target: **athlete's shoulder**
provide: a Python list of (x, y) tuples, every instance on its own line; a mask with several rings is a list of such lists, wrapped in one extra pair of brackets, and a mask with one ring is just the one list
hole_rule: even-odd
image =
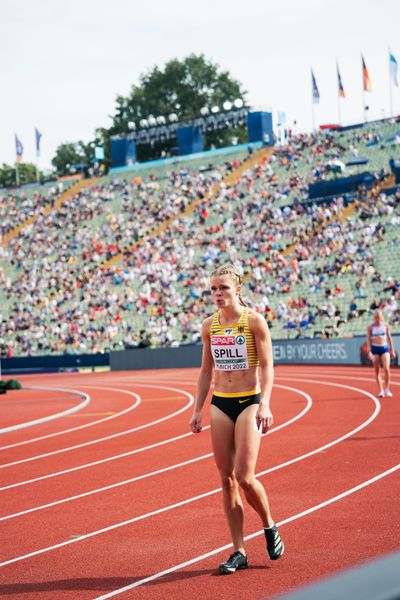
[(248, 309), (248, 316), (249, 324), (251, 329), (255, 328), (258, 329), (268, 329), (268, 327), (267, 323), (265, 319), (261, 314), (256, 311), (252, 309)]
[(202, 332), (205, 333), (209, 333), (211, 329), (212, 324), (217, 313), (215, 313), (205, 319), (202, 324)]

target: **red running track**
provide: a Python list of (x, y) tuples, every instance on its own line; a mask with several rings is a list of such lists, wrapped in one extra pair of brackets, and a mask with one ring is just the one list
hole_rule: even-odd
[(166, 598), (235, 599), (244, 596), (249, 599), (270, 598), (321, 577), (387, 553), (398, 547), (400, 536), (397, 502), (400, 494), (399, 461), (400, 373), (393, 371), (393, 398), (377, 400), (372, 370), (363, 368), (277, 367), (272, 402), (276, 425), (263, 440), (257, 467), (287, 548), (284, 556), (277, 562), (268, 561), (257, 515), (246, 506), (246, 531), (250, 568), (230, 576), (217, 576), (215, 567), (230, 553), (229, 538), (222, 509), (218, 478), (211, 454), (209, 427), (199, 435), (189, 434), (188, 425), (197, 375), (196, 369), (108, 373), (29, 376), (21, 378), (25, 386), (74, 390), (89, 396), (89, 403), (72, 413), (48, 421), (46, 417), (78, 405), (82, 399), (62, 392), (24, 390), (8, 393), (0, 409), (15, 426), (40, 417), (42, 423), (0, 434), (0, 525), (1, 529), (0, 594), (13, 598)]

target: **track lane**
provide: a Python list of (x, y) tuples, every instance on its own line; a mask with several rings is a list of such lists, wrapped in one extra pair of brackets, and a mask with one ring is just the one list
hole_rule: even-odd
[[(50, 563), (44, 556), (36, 556), (28, 571), (17, 564), (13, 565), (14, 583), (31, 582), (34, 573), (35, 593), (39, 593), (41, 581), (47, 590), (46, 580), (55, 581), (53, 589), (57, 589), (57, 581), (66, 580), (65, 566), (68, 565), (68, 580), (73, 590), (79, 589), (79, 582), (83, 577), (89, 584), (90, 593), (80, 592), (82, 598), (93, 598), (93, 590), (104, 590), (115, 589), (115, 574), (127, 584), (145, 578), (154, 573), (154, 564), (162, 570), (187, 561), (188, 557), (201, 555), (221, 546), (221, 541), (229, 542), (229, 536), (225, 530), (222, 512), (218, 498), (214, 497), (200, 502), (194, 513), (179, 512), (166, 519), (161, 515), (140, 523), (139, 527), (110, 532), (96, 540), (95, 547), (86, 540), (79, 542), (79, 561), (76, 560), (77, 550), (69, 546), (57, 551), (57, 560), (52, 562), (54, 568), (48, 570)], [(294, 503), (301, 513), (349, 489), (349, 476), (355, 485), (363, 484), (359, 473), (355, 474), (353, 469), (345, 474), (347, 479), (346, 488), (340, 488), (333, 478), (323, 490), (319, 484), (321, 476), (330, 466), (330, 457), (326, 456), (320, 469), (314, 469), (314, 477), (309, 477), (306, 492), (313, 489), (312, 496), (292, 497), (296, 481), (302, 480), (294, 469), (280, 477), (269, 481), (268, 490), (271, 497), (284, 499), (279, 506), (280, 521), (285, 521), (293, 516)], [(295, 530), (289, 538), (282, 527), (288, 556), (306, 558), (309, 567), (307, 575), (313, 578), (326, 572), (327, 562), (325, 558), (329, 541), (325, 536), (319, 536), (318, 520), (308, 538), (308, 546), (304, 547), (304, 532), (301, 525), (296, 528), (301, 534), (297, 536)], [(256, 545), (248, 544), (247, 548), (252, 558), (253, 565), (259, 567), (252, 575), (252, 582), (258, 580), (265, 587), (269, 568), (277, 570), (286, 577), (292, 571), (285, 568), (287, 556), (275, 565), (265, 561), (262, 539)], [(349, 545), (348, 532), (340, 528), (344, 522), (358, 517), (357, 527), (367, 531), (375, 512), (370, 510), (367, 517), (358, 515), (357, 502), (354, 510), (346, 513), (345, 506), (333, 512), (336, 517), (340, 516), (333, 547), (337, 551), (337, 536), (341, 542)], [(207, 598), (211, 586), (214, 594), (216, 590), (212, 581), (210, 584), (207, 565), (202, 565), (196, 578), (196, 597)], [(248, 580), (230, 578), (223, 585), (228, 586), (230, 593), (245, 594), (248, 586)], [(397, 495), (390, 485), (385, 487), (385, 493), (394, 517), (396, 513), (394, 499)], [(349, 555), (353, 558), (356, 552), (352, 538), (351, 549), (341, 560), (336, 556), (335, 569), (348, 564)], [(382, 536), (385, 544), (379, 546), (380, 551), (388, 551), (394, 547), (396, 542), (393, 538)], [(316, 535), (325, 550), (324, 554), (314, 554), (314, 548), (311, 541)], [(259, 530), (259, 523), (253, 518), (249, 518), (246, 531)], [(144, 554), (137, 542), (144, 539), (150, 544)], [(215, 566), (226, 554), (226, 552), (212, 560), (212, 571), (215, 572)], [(143, 586), (147, 598), (152, 596), (154, 588)], [(174, 552), (165, 552), (165, 543), (174, 548)], [(277, 592), (286, 589), (281, 579)], [(189, 574), (187, 585), (193, 585), (191, 574)], [(271, 592), (270, 582), (263, 593)], [(186, 575), (182, 572), (177, 578), (184, 580)], [(335, 487), (333, 496), (329, 496), (331, 487)], [(286, 512), (288, 503), (291, 507), (292, 513)], [(381, 511), (376, 502), (375, 514)], [(363, 545), (357, 557), (362, 557)], [(370, 465), (371, 477), (375, 476)], [(223, 593), (222, 598), (232, 597)], [(191, 532), (201, 532), (200, 536)], [(175, 561), (171, 566), (171, 556)], [(382, 497), (381, 490), (378, 497)]]
[[(282, 589), (288, 590), (310, 582), (320, 575), (319, 568), (323, 567), (324, 576), (360, 562), (360, 554), (363, 561), (392, 551), (396, 546), (393, 539), (371, 533), (365, 525), (365, 519), (356, 516), (361, 506), (364, 510), (362, 514), (370, 514), (378, 528), (384, 524), (378, 505), (370, 509), (370, 494), (385, 493), (389, 502), (394, 500), (395, 494), (391, 491), (390, 482), (383, 481), (384, 477), (394, 478), (399, 473), (400, 465), (395, 466), (376, 475), (360, 484), (277, 523), (286, 539), (295, 539), (300, 529), (302, 537), (312, 546), (316, 561), (310, 565), (310, 554), (302, 551), (302, 546), (288, 545), (286, 554), (278, 563), (272, 564), (264, 554), (264, 537), (261, 531), (248, 535), (246, 547), (250, 558), (250, 567), (234, 581), (216, 575), (216, 565), (223, 560), (230, 550), (228, 545), (214, 549), (173, 567), (130, 583), (96, 597), (96, 600), (104, 600), (115, 597), (129, 597), (134, 593), (136, 598), (162, 599), (168, 596), (206, 598), (210, 597), (233, 598), (235, 593), (254, 600), (270, 598), (281, 593)], [(338, 540), (337, 531), (343, 531), (343, 512), (352, 518), (360, 533), (350, 546), (346, 533)], [(322, 517), (326, 524), (325, 533), (330, 539), (337, 540), (332, 547), (327, 546), (326, 537), (317, 535)], [(400, 535), (400, 525), (396, 523), (394, 534)], [(343, 549), (347, 561), (343, 564)], [(111, 582), (104, 581), (111, 588)], [(210, 596), (210, 588), (215, 596)], [(252, 553), (256, 556), (252, 562)], [(340, 509), (335, 505), (340, 502)], [(315, 511), (323, 511), (322, 515)]]
[[(90, 395), (75, 390), (56, 388), (37, 388), (29, 390), (25, 389), (21, 390), (16, 390), (0, 403), (0, 440), (6, 434), (13, 432), (19, 432), (27, 428), (36, 427), (42, 424), (52, 422), (67, 415), (74, 414), (86, 408), (90, 402)], [(38, 399), (29, 399), (29, 394), (32, 396), (39, 395)]]
[[(104, 470), (102, 470), (101, 487), (67, 497), (64, 497), (49, 503), (49, 487), (46, 486), (45, 498), (46, 504), (41, 506), (37, 506), (37, 501), (38, 489), (32, 490), (32, 500), (36, 505), (18, 513), (9, 514), (0, 516), (0, 522), (30, 512), (35, 512), (49, 507), (53, 504), (58, 505), (66, 502), (75, 500), (81, 497), (102, 492), (107, 488), (119, 487), (158, 473), (159, 472), (154, 470), (149, 473), (145, 473), (129, 479), (105, 485), (104, 476)], [(272, 435), (289, 426), (303, 417), (312, 408), (312, 400), (310, 396), (305, 393), (290, 387), (277, 385), (288, 393), (294, 393), (295, 397), (298, 395), (306, 401), (304, 408), (294, 416), (288, 415), (283, 423), (278, 423), (271, 429), (267, 435)], [(183, 457), (180, 463), (172, 464), (162, 468), (162, 471), (168, 471), (203, 459), (212, 457), (212, 453), (208, 452), (209, 448), (209, 440), (207, 439), (206, 453), (190, 459), (186, 459), (187, 453), (187, 448), (184, 449)], [(191, 432), (168, 440), (164, 440), (158, 444), (153, 444), (152, 448), (159, 448), (163, 445), (169, 443), (176, 443), (189, 437), (194, 437)], [(134, 454), (151, 449), (148, 445), (129, 452), (128, 456), (132, 457)], [(102, 465), (121, 458), (126, 458), (119, 455), (116, 455), (100, 461)], [(10, 510), (15, 510), (16, 504), (16, 498), (8, 498), (10, 505)], [(24, 492), (23, 499), (29, 505), (29, 493)], [(3, 510), (7, 503), (4, 493), (2, 499)], [(32, 479), (25, 482), (21, 482), (19, 487), (25, 484), (33, 483)], [(82, 470), (91, 466), (97, 466), (92, 463), (86, 466), (82, 465)], [(210, 426), (203, 426), (204, 433)], [(120, 470), (124, 471), (123, 467), (118, 467), (118, 476)], [(65, 483), (64, 481), (63, 491), (65, 495)], [(174, 454), (175, 460), (180, 455)], [(297, 407), (297, 401), (292, 404)], [(51, 474), (49, 474), (44, 477), (49, 478)], [(202, 436), (199, 441), (204, 441)], [(288, 405), (287, 399), (284, 404)]]
[[(92, 386), (79, 386), (71, 384), (71, 389), (76, 392), (78, 391), (89, 394), (91, 398), (90, 406), (74, 417), (72, 415), (67, 418), (54, 421), (50, 424), (45, 423), (37, 425), (34, 430), (12, 432), (2, 436), (0, 440), (0, 462), (4, 462), (4, 456), (10, 454), (5, 451), (14, 449), (11, 455), (15, 456), (19, 456), (19, 451), (18, 447), (31, 444), (34, 449), (35, 443), (46, 440), (43, 447), (49, 450), (56, 447), (62, 442), (51, 439), (62, 435), (67, 430), (76, 430), (76, 426), (80, 424), (78, 419), (86, 418), (82, 424), (89, 426), (93, 422), (102, 422), (113, 413), (123, 412), (126, 408), (132, 405), (132, 399), (125, 393), (115, 393), (112, 388), (103, 387), (93, 391)], [(32, 453), (32, 449), (26, 451)]]
[[(0, 451), (6, 450), (35, 443), (41, 441), (46, 440), (80, 430), (95, 426), (121, 417), (137, 407), (141, 401), (140, 395), (126, 390), (120, 390), (116, 388), (85, 386), (86, 391), (89, 387), (92, 390), (122, 393), (131, 396), (134, 400), (128, 407), (118, 410), (114, 404), (111, 408), (108, 404), (105, 408), (109, 409), (100, 411), (98, 406), (94, 409), (96, 412), (91, 408), (74, 417), (79, 417), (85, 423), (64, 429), (60, 429), (43, 435), (30, 438), (10, 444), (0, 446)], [(100, 417), (92, 420), (93, 416)], [(115, 396), (113, 400), (115, 403)]]
[[(388, 510), (392, 507), (396, 507), (399, 490), (397, 477), (397, 487), (392, 484), (379, 492), (375, 503), (371, 490), (365, 491), (364, 511), (353, 510), (353, 521), (345, 516), (350, 514), (346, 505), (348, 498), (340, 501), (341, 511), (332, 506), (332, 518), (338, 525), (329, 527), (330, 521), (321, 523), (322, 516), (318, 517), (309, 528), (302, 524), (287, 525), (283, 531), (288, 550), (287, 555), (275, 565), (268, 564), (274, 568), (272, 580), (268, 575), (263, 560), (257, 560), (260, 555), (260, 539), (254, 540), (256, 559), (255, 568), (229, 579), (210, 578), (219, 557), (209, 559), (210, 568), (208, 573), (207, 561), (200, 565), (196, 565), (191, 572), (177, 572), (162, 580), (135, 590), (135, 598), (146, 592), (146, 598), (159, 598), (163, 592), (186, 597), (189, 591), (193, 596), (194, 586), (199, 598), (207, 598), (210, 590), (217, 591), (220, 598), (236, 598), (236, 592), (249, 597), (249, 590), (254, 590), (254, 598), (268, 597), (276, 583), (279, 591), (286, 591), (290, 585), (298, 584), (302, 576), (307, 582), (316, 576), (327, 566), (318, 564), (319, 554), (326, 556), (327, 544), (331, 539), (336, 543), (334, 555), (337, 559), (339, 540), (343, 521), (352, 523), (356, 518), (363, 541), (359, 546), (359, 550), (355, 551), (357, 538), (352, 537), (348, 556), (349, 560), (362, 558), (371, 547), (368, 543), (367, 531), (371, 537), (376, 531), (367, 525), (372, 520), (382, 527), (384, 544), (391, 543), (394, 539), (387, 535), (388, 512), (384, 513), (385, 519), (380, 518), (384, 509)], [(35, 558), (29, 571), (31, 575), (20, 580), (14, 579), (17, 592), (24, 593), (24, 597), (40, 597), (50, 591), (72, 597), (77, 594), (82, 598), (95, 596), (94, 590), (106, 591), (128, 584), (132, 579), (132, 565), (135, 571), (137, 567), (137, 539), (154, 543), (160, 541), (157, 532), (163, 532), (163, 549), (171, 531), (172, 541), (177, 530), (185, 528), (185, 523), (189, 523), (189, 531), (197, 531), (198, 516), (202, 517), (200, 527), (206, 525), (207, 529), (215, 527), (215, 532), (219, 531), (219, 543), (225, 532), (225, 528), (221, 529), (221, 513), (213, 503), (210, 511), (210, 498), (206, 507), (198, 508), (178, 520), (179, 526), (174, 520), (174, 527), (170, 528), (170, 519), (161, 518), (150, 526), (141, 532), (136, 529), (133, 537), (109, 538), (107, 544), (103, 544), (99, 537), (95, 548), (84, 554), (90, 555), (92, 561), (106, 554), (109, 560), (97, 573), (84, 561), (78, 575), (74, 570), (74, 551), (71, 555), (70, 564), (62, 552), (64, 565), (68, 567), (68, 573), (47, 570), (48, 581), (41, 581), (42, 570), (38, 568), (40, 557)], [(292, 508), (294, 502), (302, 498), (302, 488), (305, 482), (311, 486), (305, 487), (304, 492), (313, 498), (313, 484), (321, 493), (321, 480), (326, 481), (321, 477), (333, 473), (327, 483), (332, 486), (337, 481), (337, 474), (342, 472), (346, 485), (350, 476), (360, 475), (366, 466), (366, 459), (372, 451), (373, 459), (391, 458), (387, 453), (395, 450), (397, 458), (396, 417), (398, 422), (398, 410), (395, 404), (383, 400), (383, 409), (377, 420), (383, 426), (382, 430), (375, 428), (375, 423), (363, 434), (359, 433), (351, 440), (360, 450), (347, 449), (343, 456), (344, 460), (339, 460), (335, 448), (336, 461), (330, 462), (333, 455), (332, 451), (319, 454), (318, 460), (324, 459), (319, 473), (320, 477), (315, 477), (315, 468), (303, 470), (304, 463), (299, 463), (296, 468), (298, 474), (296, 482), (286, 469), (285, 478), (276, 481), (277, 472), (268, 477), (268, 489), (274, 500), (273, 508), (277, 504), (276, 499), (280, 499), (279, 516), (283, 511), (283, 507)], [(308, 547), (301, 543), (297, 546), (290, 543), (304, 536), (309, 539), (322, 529), (329, 532), (331, 537), (321, 536), (312, 547), (321, 552), (316, 556), (310, 553)], [(193, 557), (193, 543), (199, 543), (199, 538), (191, 536), (191, 549)], [(357, 455), (354, 461), (347, 461), (350, 450)], [(371, 503), (373, 508), (379, 507), (379, 515), (371, 511)], [(334, 569), (341, 567), (339, 559), (334, 562)], [(382, 456), (382, 443), (385, 439), (385, 456)], [(115, 549), (116, 557), (109, 555), (110, 549)], [(46, 573), (46, 560), (43, 564), (43, 573)], [(8, 593), (12, 590), (4, 587), (3, 591)], [(269, 450), (272, 442), (272, 436), (268, 443)], [(348, 530), (346, 530), (346, 543), (348, 540)], [(251, 551), (253, 541), (247, 548)], [(301, 536), (297, 535), (301, 526)], [(68, 548), (78, 548), (75, 544)], [(293, 528), (289, 536), (289, 527)], [(344, 443), (336, 448), (343, 447)], [(308, 519), (314, 518), (311, 514)]]
[(98, 431), (99, 438), (92, 435), (88, 441), (80, 441), (79, 432), (74, 432), (77, 443), (44, 453), (1, 464), (0, 469), (2, 479), (5, 485), (13, 484), (21, 480), (22, 475), (26, 470), (26, 465), (29, 465), (29, 471), (37, 477), (52, 470), (56, 466), (66, 468), (80, 459), (82, 451), (93, 460), (107, 456), (112, 453), (115, 442), (121, 448), (130, 448), (132, 443), (132, 436), (136, 437), (137, 432), (148, 430), (165, 423), (188, 410), (193, 402), (193, 396), (189, 393), (182, 390), (181, 395), (177, 395), (175, 399), (163, 403), (159, 398), (143, 399), (146, 406), (145, 410), (138, 409), (135, 414), (134, 421), (128, 429), (124, 428), (121, 423), (117, 432), (105, 435)]
[[(190, 497), (190, 490), (193, 489), (195, 494), (201, 494), (206, 489), (210, 477), (215, 471), (213, 465), (209, 462), (201, 468), (200, 472), (192, 467), (193, 476), (188, 476), (182, 475), (179, 479), (179, 489), (169, 486), (169, 478), (161, 476), (158, 479), (158, 485), (163, 491), (162, 497), (164, 503), (172, 504), (182, 497)], [(299, 425), (297, 422), (293, 427), (294, 429), (299, 428), (302, 430), (298, 438), (305, 448), (307, 453), (310, 450), (309, 446), (314, 443), (315, 437), (315, 421), (325, 423), (325, 429), (329, 431), (329, 436), (339, 435), (339, 441), (345, 435), (351, 435), (353, 430), (349, 432), (348, 417), (346, 422), (340, 424), (337, 420), (333, 422), (330, 417), (331, 411), (331, 404), (325, 404), (320, 402), (320, 413), (307, 414)], [(159, 503), (159, 497), (154, 497), (151, 493), (154, 487), (151, 481), (146, 480), (142, 482), (135, 495), (135, 489), (132, 490), (132, 495), (130, 496), (130, 490), (127, 490), (125, 497), (127, 501), (123, 513), (121, 506), (118, 514), (123, 514), (128, 520), (132, 512), (132, 506), (139, 507), (146, 511), (156, 510)], [(88, 518), (98, 519), (100, 517), (101, 522), (109, 522), (112, 518), (110, 515), (110, 505), (111, 501), (107, 501), (107, 497), (112, 493), (105, 492), (101, 499), (96, 502), (100, 514), (93, 515), (85, 513), (84, 509), (80, 509), (84, 519), (85, 532), (88, 526)], [(54, 534), (56, 540), (60, 533), (59, 527), (60, 521), (56, 519), (50, 528), (52, 536)], [(15, 527), (11, 524), (11, 537), (15, 540), (17, 539), (19, 528), (17, 523)], [(70, 521), (68, 517), (70, 507), (66, 507), (66, 509), (63, 513), (62, 518), (67, 520), (67, 528)], [(33, 515), (29, 522), (29, 526), (35, 530), (35, 515)], [(308, 430), (304, 433), (304, 425), (303, 421), (310, 421)], [(352, 404), (357, 410), (357, 415), (360, 415), (360, 407), (353, 402)], [(79, 514), (74, 520), (74, 525), (77, 525), (79, 530)], [(20, 544), (25, 545), (28, 541), (22, 538)], [(220, 488), (216, 488), (212, 493), (218, 493)], [(346, 425), (346, 432), (343, 434), (343, 425)], [(91, 529), (95, 527), (95, 521), (93, 519)], [(299, 454), (299, 450), (294, 450), (294, 455)], [(368, 419), (361, 425), (364, 426), (368, 423)], [(43, 535), (43, 531), (39, 531), (39, 537)], [(367, 403), (367, 409), (370, 413), (370, 407)], [(315, 446), (311, 449), (315, 455)], [(325, 416), (325, 422), (322, 417), (323, 413)], [(318, 452), (322, 449), (317, 447)], [(318, 437), (321, 439), (321, 432)], [(49, 537), (45, 535), (45, 540)], [(291, 459), (293, 462), (293, 455)]]
[[(174, 470), (176, 463), (186, 463), (190, 460), (189, 465), (198, 460), (211, 459), (209, 432), (205, 430), (201, 436), (195, 436), (191, 433), (176, 441), (168, 452), (160, 452), (159, 447), (153, 448), (154, 452), (149, 454), (144, 462), (138, 456), (131, 454), (125, 461), (121, 460), (113, 470), (104, 470), (105, 464), (100, 465), (96, 471), (84, 474), (84, 482), (82, 486), (82, 477), (79, 473), (59, 482), (46, 482), (45, 487), (41, 481), (36, 485), (29, 485), (23, 488), (24, 493), (20, 495), (19, 488), (11, 488), (8, 493), (2, 492), (2, 508), (0, 522), (4, 519), (7, 511), (15, 513), (17, 507), (22, 510), (38, 504), (38, 500), (43, 496), (44, 501), (51, 499), (52, 494), (60, 494), (60, 484), (64, 498), (67, 491), (71, 488), (71, 492), (82, 491), (86, 498), (90, 493), (90, 489), (85, 493), (89, 485), (103, 486), (108, 483), (109, 487), (113, 486), (120, 486), (122, 474), (129, 474), (129, 479), (127, 483), (134, 483), (132, 479), (139, 481), (146, 478), (160, 468), (165, 471)], [(286, 394), (291, 394), (292, 402), (286, 407), (291, 409), (285, 411), (287, 420), (275, 426), (268, 435), (276, 436), (282, 428), (292, 427), (294, 423), (305, 416), (311, 407), (311, 399), (297, 391), (285, 389)], [(153, 465), (150, 473), (143, 472), (148, 464)], [(172, 459), (175, 463), (171, 464)]]

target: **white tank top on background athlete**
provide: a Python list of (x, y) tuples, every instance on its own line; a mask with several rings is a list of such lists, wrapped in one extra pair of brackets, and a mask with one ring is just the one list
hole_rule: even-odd
[[(374, 346), (386, 346), (387, 344), (387, 328), (386, 324), (372, 324), (371, 331), (371, 341)], [(373, 338), (378, 338), (376, 337), (382, 338), (383, 336), (384, 340), (384, 341), (378, 344), (373, 341)]]

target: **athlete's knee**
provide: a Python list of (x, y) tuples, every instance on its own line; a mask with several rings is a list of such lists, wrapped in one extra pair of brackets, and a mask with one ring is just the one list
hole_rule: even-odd
[(229, 492), (237, 488), (237, 481), (235, 476), (234, 473), (228, 473), (220, 471), (220, 476), (222, 488), (224, 491)]
[(242, 473), (238, 472), (240, 473), (236, 473), (236, 477), (239, 485), (243, 490), (244, 492), (249, 491), (254, 488), (255, 484), (256, 484), (256, 480), (253, 474), (250, 474), (246, 472)]

